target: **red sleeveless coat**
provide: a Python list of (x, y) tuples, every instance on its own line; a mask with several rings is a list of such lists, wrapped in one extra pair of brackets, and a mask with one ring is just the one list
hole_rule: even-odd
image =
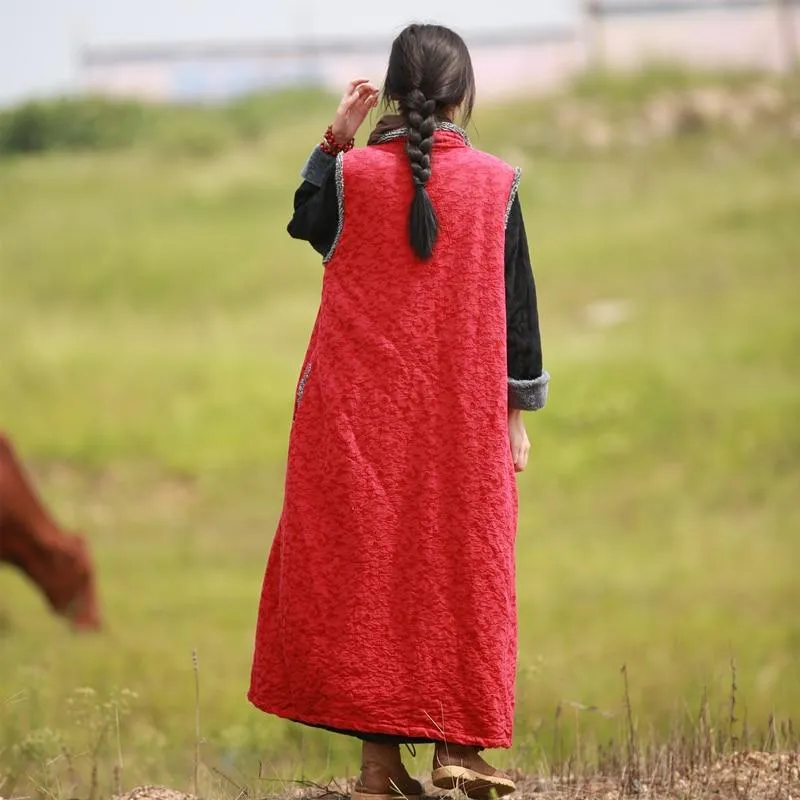
[(507, 430), (508, 403), (504, 271), (505, 224), (517, 183), (515, 171), (502, 161), (474, 149), (454, 130), (436, 131), (429, 191), (439, 219), (439, 238), (429, 263), (417, 261), (408, 243), (408, 215), (413, 186), (403, 137), (349, 152), (336, 160), (341, 226), (325, 270), (321, 303), (299, 382), (289, 447), (284, 506), (263, 583), (249, 700), (264, 711), (311, 725), (491, 747), (511, 745), (517, 641), (514, 551), (518, 498)]

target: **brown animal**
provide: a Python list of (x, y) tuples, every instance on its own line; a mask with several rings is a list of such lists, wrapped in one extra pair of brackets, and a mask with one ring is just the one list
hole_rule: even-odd
[(0, 563), (9, 563), (21, 570), (42, 591), (53, 610), (68, 619), (76, 630), (98, 630), (101, 624), (95, 589), (94, 571), (87, 545), (81, 536), (65, 533), (49, 514), (36, 493), (31, 480), (27, 475), (8, 438), (0, 432)]

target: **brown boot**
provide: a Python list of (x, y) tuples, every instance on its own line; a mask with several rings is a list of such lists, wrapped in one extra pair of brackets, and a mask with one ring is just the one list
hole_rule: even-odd
[(482, 758), (477, 747), (441, 743), (437, 744), (434, 752), (432, 782), (437, 788), (449, 790), (458, 789), (474, 800), (489, 800), (493, 794), (498, 798), (512, 793), (516, 790), (516, 786), (509, 776), (495, 769)]
[(363, 742), (361, 773), (352, 793), (352, 800), (420, 800), (423, 792), (422, 785), (411, 778), (402, 763), (399, 746)]

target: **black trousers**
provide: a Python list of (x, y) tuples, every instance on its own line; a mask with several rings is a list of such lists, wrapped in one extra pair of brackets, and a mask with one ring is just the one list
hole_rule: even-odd
[(399, 735), (376, 733), (369, 733), (337, 728), (321, 725), (314, 725), (309, 723), (299, 722), (301, 724), (335, 733), (349, 736), (357, 738), (362, 741), (378, 744), (390, 744), (394, 745), (411, 744), (428, 744), (437, 743), (437, 740), (421, 737), (411, 737)]

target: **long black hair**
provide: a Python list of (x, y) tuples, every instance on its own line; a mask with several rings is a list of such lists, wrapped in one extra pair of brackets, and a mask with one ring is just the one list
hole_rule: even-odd
[(438, 220), (426, 187), (431, 175), (431, 154), (437, 119), (460, 107), (464, 126), (468, 123), (472, 113), (475, 97), (475, 81), (470, 55), (465, 43), (459, 35), (444, 26), (413, 24), (405, 28), (393, 42), (383, 92), (386, 103), (393, 102), (406, 120), (409, 130), (407, 148), (415, 189), (409, 216), (409, 237), (412, 248), (420, 259), (429, 260), (438, 236)]

